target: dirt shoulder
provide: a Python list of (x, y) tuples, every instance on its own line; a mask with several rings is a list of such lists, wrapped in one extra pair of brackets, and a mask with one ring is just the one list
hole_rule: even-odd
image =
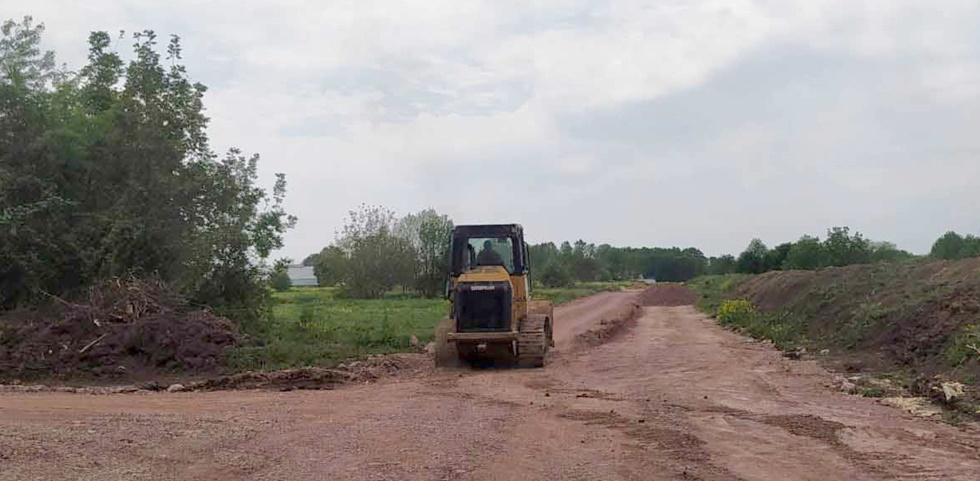
[(754, 276), (710, 277), (697, 280), (691, 284), (701, 292), (701, 306), (711, 312), (725, 299), (747, 299), (757, 308), (757, 314), (742, 316), (731, 321), (732, 325), (751, 335), (772, 340), (795, 355), (816, 359), (847, 377), (841, 386), (875, 397), (914, 397), (929, 400), (944, 408), (943, 415), (951, 422), (980, 421), (980, 275), (980, 258), (954, 261), (884, 263), (823, 269), (818, 271), (776, 271)]
[(103, 481), (152, 479), (195, 480), (269, 479), (408, 480), (636, 480), (918, 479), (973, 480), (980, 469), (979, 433), (917, 418), (867, 398), (848, 396), (826, 385), (832, 376), (813, 363), (789, 361), (773, 349), (720, 328), (690, 307), (643, 307), (631, 325), (603, 343), (590, 346), (578, 342), (579, 336), (640, 301), (637, 292), (603, 294), (558, 308), (555, 359), (542, 370), (429, 369), (412, 376), (387, 378), (332, 390), (282, 392), (268, 389), (185, 393), (137, 393), (96, 396), (54, 392), (0, 394), (0, 480), (90, 479)]

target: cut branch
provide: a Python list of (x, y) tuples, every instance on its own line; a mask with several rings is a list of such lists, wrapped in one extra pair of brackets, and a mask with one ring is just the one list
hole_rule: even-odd
[(91, 342), (85, 346), (80, 350), (79, 349), (79, 353), (83, 353), (85, 352), (92, 347), (105, 338), (108, 334), (109, 333), (106, 333)]

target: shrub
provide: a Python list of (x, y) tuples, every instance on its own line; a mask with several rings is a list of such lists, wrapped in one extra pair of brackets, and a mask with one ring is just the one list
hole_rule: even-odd
[(873, 387), (862, 387), (859, 392), (860, 395), (864, 397), (879, 398), (885, 397), (886, 393), (887, 394), (883, 388), (879, 387), (871, 386)]
[(283, 246), (283, 235), (296, 221), (284, 211), (285, 177), (278, 173), (271, 193), (258, 186), (258, 155), (247, 156), (234, 147), (223, 157), (209, 148), (204, 102), (205, 86), (191, 81), (181, 61), (182, 45), (174, 35), (161, 55), (156, 33), (148, 30), (136, 32), (132, 55), (119, 55), (108, 32), (93, 32), (89, 37), (89, 63), (72, 72), (56, 65), (53, 52), (42, 52), (44, 27), (26, 16), (22, 22), (5, 21), (0, 28), (0, 199), (0, 308), (39, 307), (50, 303), (53, 296), (69, 298), (110, 278), (130, 276), (159, 278), (195, 305), (206, 305), (239, 321), (259, 319), (264, 311), (266, 284), (260, 268), (275, 250)]
[(283, 292), (287, 291), (292, 287), (292, 283), (288, 273), (284, 270), (278, 270), (273, 272), (269, 281), (271, 287), (278, 292)]
[(735, 326), (744, 326), (748, 325), (756, 314), (756, 311), (749, 301), (740, 299), (738, 300), (727, 300), (722, 303), (718, 310), (717, 315), (719, 322), (724, 325)]
[(554, 288), (558, 288), (571, 286), (574, 282), (574, 281), (570, 272), (566, 267), (556, 263), (551, 263), (544, 268), (540, 278), (541, 282), (545, 287)]
[(804, 330), (806, 325), (801, 318), (785, 311), (770, 313), (758, 312), (748, 300), (728, 300), (723, 302), (718, 311), (716, 317), (721, 325), (737, 327), (741, 332), (755, 338), (768, 339), (781, 349), (790, 349), (805, 341)]

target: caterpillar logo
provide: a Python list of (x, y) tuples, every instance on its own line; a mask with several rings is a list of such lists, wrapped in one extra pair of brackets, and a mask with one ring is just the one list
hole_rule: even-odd
[(496, 289), (494, 285), (473, 285), (471, 288), (472, 291), (491, 291)]

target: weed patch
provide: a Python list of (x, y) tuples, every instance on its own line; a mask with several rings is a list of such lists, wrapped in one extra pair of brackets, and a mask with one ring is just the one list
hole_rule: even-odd
[[(947, 359), (954, 368), (962, 365), (972, 359), (976, 360), (980, 359), (980, 324), (969, 324), (962, 327), (960, 331), (953, 336), (953, 340), (945, 353)], [(976, 383), (976, 375), (970, 377), (974, 380), (970, 384)]]
[(751, 276), (736, 274), (732, 274), (728, 275), (704, 276), (697, 278), (685, 284), (700, 295), (695, 305), (701, 311), (713, 315), (718, 311), (724, 301), (732, 296), (738, 285)]
[(788, 349), (796, 347), (805, 342), (805, 338), (803, 334), (804, 324), (800, 318), (786, 311), (767, 313), (758, 310), (748, 301), (743, 299), (723, 301), (716, 314), (719, 324), (736, 328), (740, 331), (754, 338), (772, 340), (775, 345), (782, 349)]
[(864, 397), (876, 398), (880, 398), (885, 397), (886, 392), (883, 388), (879, 387), (863, 387), (859, 389), (859, 394)]

